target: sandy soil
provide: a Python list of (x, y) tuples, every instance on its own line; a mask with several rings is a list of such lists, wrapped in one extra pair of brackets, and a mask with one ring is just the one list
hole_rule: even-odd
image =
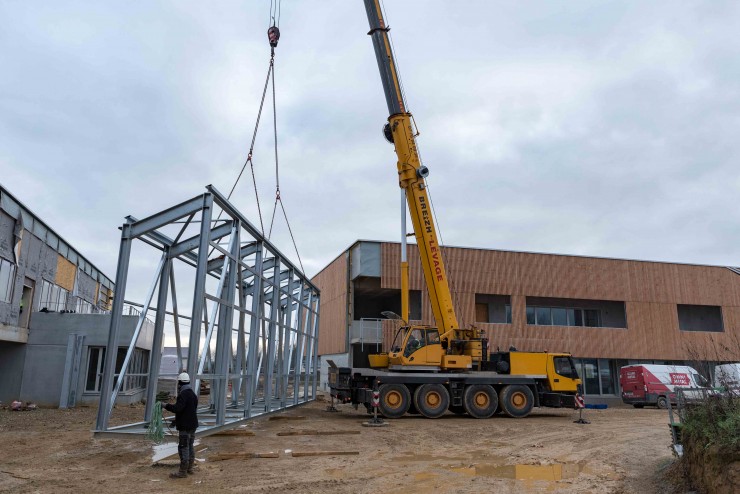
[[(666, 412), (653, 409), (614, 408), (602, 411), (587, 410), (590, 426), (572, 423), (578, 414), (570, 410), (538, 410), (525, 420), (496, 416), (485, 421), (451, 415), (434, 420), (412, 417), (391, 421), (387, 428), (361, 427), (368, 415), (343, 405), (338, 413), (325, 412), (326, 402), (319, 401), (288, 411), (283, 415), (304, 416), (304, 420), (270, 420), (266, 417), (254, 419), (247, 427), (256, 434), (248, 437), (214, 436), (203, 438), (200, 443), (208, 448), (197, 456), (203, 459), (195, 475), (175, 481), (167, 478), (174, 466), (151, 466), (152, 447), (146, 440), (93, 439), (90, 431), (95, 419), (95, 408), (14, 412), (0, 409), (0, 492), (135, 492), (187, 491), (220, 492), (425, 493), (492, 492), (503, 493), (526, 492), (615, 493), (673, 492), (664, 472), (672, 460)], [(213, 460), (215, 455), (230, 452), (279, 453), (279, 458)], [(360, 435), (277, 436), (278, 432), (307, 429), (323, 431), (360, 431)], [(284, 451), (359, 451), (358, 456), (294, 457)], [(141, 407), (123, 407), (113, 412), (117, 423), (140, 421)]]

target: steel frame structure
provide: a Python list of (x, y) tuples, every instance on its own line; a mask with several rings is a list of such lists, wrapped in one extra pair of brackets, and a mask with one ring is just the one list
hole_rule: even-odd
[[(198, 435), (207, 435), (236, 425), (253, 417), (295, 406), (316, 399), (318, 360), (319, 289), (216, 189), (209, 185), (205, 193), (141, 220), (128, 216), (123, 224), (110, 324), (95, 435), (143, 434), (151, 418), (156, 395), (166, 319), (168, 313), (173, 319), (179, 366), (195, 378), (194, 390), (199, 393), (201, 379), (210, 382), (211, 390), (208, 403), (200, 402)], [(144, 417), (142, 422), (113, 427), (108, 426), (116, 399), (122, 387), (137, 340), (150, 312), (154, 320), (153, 344), (149, 360)], [(135, 239), (162, 252), (131, 341), (121, 342), (119, 337), (132, 245)], [(192, 317), (178, 313), (177, 286), (174, 271), (175, 261), (195, 269), (195, 279), (189, 287), (192, 291)], [(180, 319), (189, 319), (190, 328), (187, 352), (187, 365), (183, 366), (180, 325), (185, 325)], [(128, 348), (120, 373), (116, 374), (117, 349), (123, 345)], [(173, 239), (165, 233), (168, 229), (175, 233)], [(151, 305), (156, 291), (156, 307)]]

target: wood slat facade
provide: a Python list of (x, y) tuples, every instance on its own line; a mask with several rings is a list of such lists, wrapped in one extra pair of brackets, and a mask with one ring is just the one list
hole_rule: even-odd
[[(691, 349), (704, 353), (713, 345), (736, 346), (740, 338), (740, 275), (724, 267), (666, 263), (447, 247), (444, 252), (459, 320), (462, 326), (474, 323), (486, 332), (493, 348), (500, 346), (503, 350), (512, 345), (520, 350), (539, 351), (565, 351), (577, 356), (593, 358), (685, 360), (690, 358)], [(527, 296), (625, 302), (627, 328), (610, 328), (526, 325), (526, 300)], [(680, 331), (678, 323), (677, 304), (721, 306), (724, 332)], [(506, 295), (511, 296), (512, 324), (475, 323), (475, 294)], [(400, 289), (400, 245), (395, 243), (381, 243), (381, 287)], [(424, 287), (416, 245), (409, 245), (408, 250), (411, 289), (422, 289), (422, 318), (424, 323), (433, 324), (430, 305)]]
[(348, 303), (349, 297), (348, 253), (346, 251), (314, 277), (312, 281), (321, 291), (320, 305), (319, 334), (319, 346), (318, 351), (319, 355), (347, 352)]

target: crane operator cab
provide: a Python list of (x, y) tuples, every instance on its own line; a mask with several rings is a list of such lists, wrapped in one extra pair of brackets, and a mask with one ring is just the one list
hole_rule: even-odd
[(394, 370), (436, 371), (442, 369), (470, 369), (472, 360), (469, 355), (459, 355), (441, 336), (438, 328), (423, 326), (406, 326), (400, 328), (397, 332), (390, 352), (369, 356), (370, 366), (376, 368), (388, 368)]

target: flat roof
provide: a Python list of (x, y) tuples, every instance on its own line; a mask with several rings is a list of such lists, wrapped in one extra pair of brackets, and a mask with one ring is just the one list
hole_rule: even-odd
[[(668, 264), (692, 266), (707, 267), (727, 268), (740, 275), (740, 267), (692, 263), (662, 261), (642, 260), (638, 259), (616, 258), (595, 256), (540, 252), (524, 251), (509, 250), (448, 245), (442, 245), (442, 247), (458, 249), (500, 252), (505, 253), (558, 256), (591, 259), (638, 262)], [(356, 245), (363, 242), (371, 243), (390, 244), (400, 245), (400, 241), (373, 240), (369, 239), (359, 239), (354, 242), (331, 261), (314, 276), (316, 276), (334, 262), (342, 255), (347, 252)], [(416, 245), (415, 241), (409, 245)]]

